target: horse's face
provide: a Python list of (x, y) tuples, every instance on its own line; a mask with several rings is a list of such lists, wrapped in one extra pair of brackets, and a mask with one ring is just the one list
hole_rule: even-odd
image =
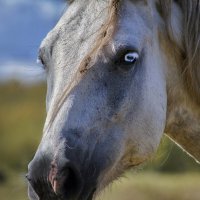
[[(31, 199), (81, 199), (91, 199), (95, 190), (98, 191), (130, 167), (139, 165), (149, 158), (156, 149), (162, 136), (165, 123), (166, 109), (166, 90), (162, 56), (159, 48), (157, 30), (152, 12), (154, 8), (145, 1), (131, 1), (127, 0), (120, 3), (116, 23), (108, 25), (115, 28), (108, 41), (98, 51), (98, 55), (91, 55), (91, 61), (87, 61), (92, 65), (86, 70), (80, 70), (80, 64), (86, 56), (93, 48), (98, 37), (98, 31), (109, 17), (108, 11), (109, 1), (89, 1), (76, 1), (69, 6), (68, 10), (55, 28), (47, 37), (42, 44), (41, 51), (41, 56), (46, 68), (48, 83), (47, 106), (47, 119), (43, 138), (34, 159), (29, 166), (29, 195)], [(107, 34), (113, 31), (108, 28)]]

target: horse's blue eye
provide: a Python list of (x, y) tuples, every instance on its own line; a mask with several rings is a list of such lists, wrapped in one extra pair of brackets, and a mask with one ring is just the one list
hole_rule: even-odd
[(128, 63), (126, 64), (130, 63), (131, 64), (136, 62), (139, 58), (139, 56), (137, 52), (131, 52), (127, 53), (124, 57), (124, 62)]
[(138, 51), (131, 50), (133, 51), (129, 50), (126, 49), (124, 50), (119, 51), (116, 55), (116, 61), (114, 63), (116, 68), (120, 69), (124, 71), (127, 71), (134, 67), (136, 62), (138, 61), (139, 57), (139, 53), (136, 52)]

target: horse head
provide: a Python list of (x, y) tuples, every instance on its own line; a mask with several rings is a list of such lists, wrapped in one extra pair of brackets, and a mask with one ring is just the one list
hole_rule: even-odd
[[(47, 75), (47, 116), (42, 140), (34, 158), (29, 165), (29, 199), (54, 200), (60, 199), (87, 200), (91, 199), (102, 189), (128, 169), (140, 165), (150, 158), (155, 152), (165, 131), (176, 141), (185, 148), (185, 143), (179, 138), (174, 130), (175, 122), (174, 117), (177, 111), (185, 112), (198, 107), (198, 92), (194, 90), (197, 97), (192, 101), (192, 95), (183, 83), (180, 66), (183, 59), (184, 46), (183, 23), (184, 19), (182, 5), (179, 1), (131, 0), (106, 0), (102, 1), (92, 0), (75, 0), (70, 2), (68, 8), (56, 26), (47, 36), (41, 45), (39, 57), (43, 64)], [(188, 148), (190, 153), (200, 159), (193, 151)], [(184, 104), (186, 109), (182, 109)]]

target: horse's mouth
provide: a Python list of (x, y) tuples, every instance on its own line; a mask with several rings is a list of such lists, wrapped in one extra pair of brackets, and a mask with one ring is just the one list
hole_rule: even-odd
[[(64, 195), (57, 195), (57, 194), (53, 192), (52, 188), (46, 188), (47, 190), (44, 189), (41, 185), (35, 188), (37, 189), (35, 191), (30, 183), (29, 184), (28, 186), (29, 190), (29, 199), (32, 200), (64, 200), (68, 200), (69, 198)], [(96, 188), (93, 189), (89, 192), (84, 191), (79, 195), (75, 198), (73, 199), (80, 200), (93, 200), (96, 192)]]

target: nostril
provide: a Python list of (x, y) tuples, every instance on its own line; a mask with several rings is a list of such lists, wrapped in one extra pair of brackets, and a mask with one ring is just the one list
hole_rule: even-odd
[(59, 169), (57, 165), (52, 163), (51, 168), (49, 175), (49, 180), (55, 193), (60, 196), (67, 199), (70, 198), (76, 198), (80, 193), (82, 189), (82, 185), (83, 185), (81, 177), (79, 172), (71, 163), (67, 163), (63, 169)]
[(63, 195), (64, 193), (65, 198), (74, 198), (79, 195), (80, 191), (81, 192), (82, 187), (83, 183), (82, 185), (82, 180), (79, 173), (77, 173), (74, 169), (70, 168), (67, 169), (67, 174), (65, 175), (67, 175), (63, 183), (62, 189), (63, 191)]

